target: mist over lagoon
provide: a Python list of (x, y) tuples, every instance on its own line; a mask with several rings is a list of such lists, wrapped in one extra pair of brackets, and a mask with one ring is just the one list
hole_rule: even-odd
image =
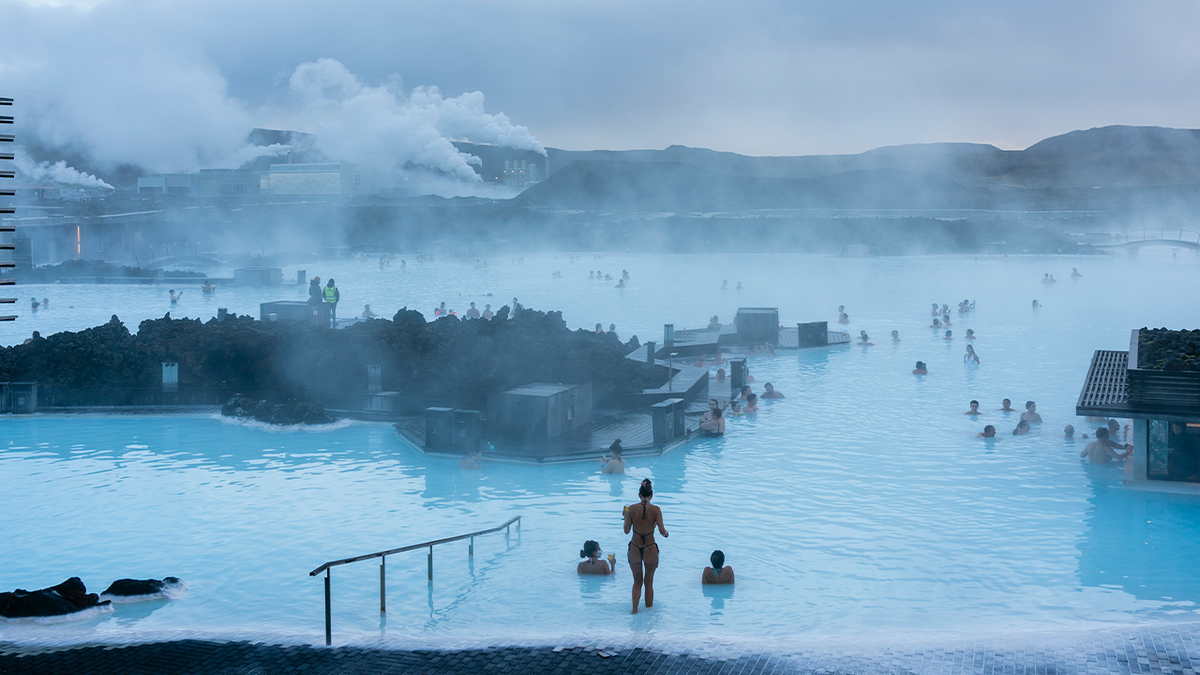
[(1195, 45), (1200, 9), (1195, 3), (970, 6), (923, 2), (892, 6), (673, 3), (370, 4), (0, 0), (0, 347), (0, 468), (5, 545), (0, 551), (0, 671), (408, 671), (787, 672), (1191, 672), (1200, 660), (1200, 537), (1200, 95)]

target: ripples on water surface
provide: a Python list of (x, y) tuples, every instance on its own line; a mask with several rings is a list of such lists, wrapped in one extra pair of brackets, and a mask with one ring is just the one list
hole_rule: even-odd
[[(274, 432), (208, 417), (0, 417), (5, 541), (0, 554), (0, 587), (42, 587), (77, 574), (95, 591), (119, 577), (180, 576), (191, 586), (186, 600), (120, 608), (111, 615), (72, 626), (0, 628), (12, 638), (58, 635), (119, 638), (155, 631), (291, 633), (316, 639), (322, 628), (321, 582), (306, 573), (326, 560), (486, 527), (520, 513), (525, 519), (521, 535), (481, 537), (471, 566), (464, 542), (435, 549), (435, 584), (427, 586), (422, 551), (389, 559), (388, 636), (510, 638), (587, 633), (785, 639), (883, 633), (1020, 630), (1195, 616), (1199, 596), (1200, 510), (1192, 498), (1122, 491), (1118, 469), (1080, 465), (1082, 442), (1062, 440), (1062, 425), (1088, 426), (1072, 413), (1093, 349), (1124, 349), (1132, 327), (1195, 325), (1200, 264), (1167, 256), (1155, 260), (961, 257), (846, 260), (802, 256), (618, 257), (578, 263), (528, 256), (524, 266), (498, 260), (482, 271), (451, 262), (386, 272), (350, 261), (308, 270), (338, 279), (347, 306), (370, 301), (374, 310), (490, 302), (496, 307), (514, 295), (536, 308), (561, 308), (571, 326), (616, 323), (620, 332), (656, 339), (664, 321), (691, 327), (741, 306), (779, 306), (784, 322), (833, 318), (840, 303), (877, 344), (751, 358), (757, 391), (770, 380), (789, 398), (764, 404), (756, 419), (731, 420), (726, 438), (700, 442), (662, 458), (633, 458), (626, 476), (599, 476), (593, 463), (545, 468), (491, 463), (474, 473), (407, 448), (385, 424), (349, 423), (330, 430)], [(118, 312), (128, 325), (167, 310), (157, 287), (54, 287), (52, 311), (0, 328), (0, 342), (13, 343), (30, 330), (77, 329)], [(663, 544), (655, 608), (631, 618), (620, 511), (644, 476), (653, 478), (671, 535)], [(333, 573), (335, 636), (378, 635), (378, 567), (362, 562)], [(947, 343), (927, 327), (930, 302), (956, 303), (965, 297), (977, 300), (978, 311), (951, 330), (975, 329), (982, 366), (964, 367), (962, 337)], [(213, 314), (217, 305), (244, 313), (288, 291), (222, 289), (212, 301), (191, 294), (184, 313)], [(620, 560), (616, 578), (577, 578), (578, 549), (591, 537)], [(1046, 424), (1027, 437), (1010, 436), (1017, 419), (996, 412), (1003, 397), (1036, 400)], [(723, 548), (739, 579), (736, 588), (700, 589), (699, 573), (713, 548)], [(586, 279), (587, 268), (629, 269), (635, 281), (625, 292)], [(1000, 429), (995, 442), (972, 437), (986, 422)], [(986, 414), (976, 421), (961, 414), (975, 397)], [(743, 293), (716, 291), (724, 278), (748, 285)], [(931, 366), (927, 378), (909, 374), (918, 358)], [(1052, 271), (1060, 282), (1049, 289), (1037, 280)], [(1088, 276), (1070, 280), (1071, 266)]]

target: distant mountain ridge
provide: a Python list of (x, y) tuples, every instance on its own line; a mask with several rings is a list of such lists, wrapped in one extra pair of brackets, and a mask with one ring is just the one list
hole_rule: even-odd
[[(677, 145), (662, 150), (586, 151), (547, 149), (551, 177), (523, 192), (515, 201), (527, 207), (667, 211), (723, 211), (744, 209), (823, 208), (848, 209), (1111, 209), (1115, 198), (1123, 203), (1151, 190), (1158, 198), (1200, 204), (1200, 130), (1121, 126), (1112, 126), (1070, 132), (1041, 141), (1022, 151), (1006, 151), (987, 144), (941, 143), (881, 147), (855, 155), (822, 155), (787, 157), (755, 157)], [(461, 149), (468, 153), (481, 146), (462, 145)]]

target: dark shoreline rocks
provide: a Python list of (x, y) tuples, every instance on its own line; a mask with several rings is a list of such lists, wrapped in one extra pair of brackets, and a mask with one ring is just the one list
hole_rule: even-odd
[(1139, 330), (1138, 345), (1138, 368), (1171, 372), (1200, 372), (1200, 330), (1172, 330), (1164, 328), (1153, 329), (1145, 328)]
[(11, 619), (65, 616), (95, 607), (105, 608), (111, 612), (111, 604), (108, 600), (101, 601), (97, 594), (87, 592), (86, 587), (79, 577), (72, 577), (58, 585), (30, 592), (23, 589), (0, 593), (0, 616)]
[(43, 284), (59, 282), (92, 281), (102, 281), (106, 279), (150, 279), (161, 278), (165, 280), (201, 280), (208, 278), (206, 274), (190, 271), (149, 269), (112, 264), (99, 260), (71, 260), (55, 265), (47, 265), (17, 270), (7, 270), (0, 274), (0, 278), (19, 277), (22, 284)]
[(211, 400), (225, 401), (236, 394), (264, 401), (326, 401), (367, 394), (369, 364), (380, 366), (382, 392), (398, 392), (400, 398), (422, 404), (483, 409), (488, 394), (533, 382), (591, 383), (597, 405), (620, 407), (620, 400), (666, 383), (666, 369), (625, 358), (634, 342), (622, 343), (614, 335), (567, 329), (560, 313), (523, 309), (510, 318), (508, 308), (503, 306), (492, 321), (444, 317), (429, 323), (421, 313), (402, 308), (392, 319), (370, 319), (339, 330), (282, 322), (262, 322), (247, 316), (208, 320), (163, 318), (143, 321), (133, 335), (116, 316), (102, 325), (76, 332), (65, 332), (0, 349), (0, 382), (37, 382), (43, 398), (124, 400), (132, 392), (162, 392), (162, 362), (178, 363), (178, 392), (208, 392)]
[(120, 579), (115, 581), (104, 591), (99, 595), (102, 600), (110, 601), (116, 604), (122, 604), (172, 598), (186, 590), (186, 585), (177, 577), (168, 576), (160, 580), (156, 579)]
[(222, 406), (222, 416), (244, 419), (252, 419), (269, 424), (282, 425), (316, 425), (333, 423), (338, 419), (327, 414), (323, 405), (318, 402), (301, 402), (291, 398), (283, 404), (274, 404), (269, 401), (242, 396), (238, 393)]

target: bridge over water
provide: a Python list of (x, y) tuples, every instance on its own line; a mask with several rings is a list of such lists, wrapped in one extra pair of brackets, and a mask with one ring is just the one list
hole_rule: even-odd
[(1200, 250), (1200, 232), (1178, 229), (1160, 228), (1148, 229), (1150, 228), (1118, 233), (1092, 233), (1087, 235), (1087, 243), (1098, 248), (1123, 248), (1132, 252), (1144, 247), (1155, 246), (1170, 246)]

